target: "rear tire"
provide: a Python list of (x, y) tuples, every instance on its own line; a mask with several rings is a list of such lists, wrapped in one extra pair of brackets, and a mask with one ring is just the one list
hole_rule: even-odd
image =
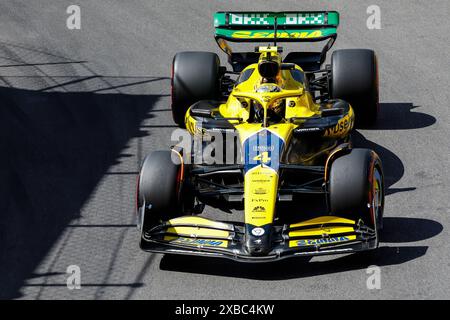
[(379, 108), (379, 97), (378, 70), (377, 59), (374, 51), (366, 49), (346, 49), (344, 50), (337, 50), (333, 52), (331, 59), (331, 97), (335, 99), (342, 99), (350, 103), (355, 112), (355, 125), (361, 127), (373, 125), (376, 121)]
[(174, 122), (181, 127), (185, 127), (184, 119), (187, 111), (191, 105), (200, 100), (218, 100), (220, 93), (220, 60), (217, 54), (208, 52), (181, 52), (176, 54), (173, 60), (172, 71), (172, 79), (171, 81), (172, 89), (171, 93), (172, 101), (171, 109)]
[(366, 225), (374, 229), (376, 221), (376, 229), (381, 231), (384, 203), (384, 181), (381, 161), (375, 153), (368, 149), (353, 149), (350, 153), (342, 156), (333, 161), (330, 171), (329, 188), (329, 201), (331, 212), (334, 215), (351, 219), (357, 221), (361, 218)]

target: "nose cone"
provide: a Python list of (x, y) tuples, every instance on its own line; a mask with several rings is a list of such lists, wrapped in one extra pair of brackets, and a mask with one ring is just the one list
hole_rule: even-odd
[(253, 256), (263, 256), (268, 254), (271, 250), (271, 239), (272, 229), (271, 225), (267, 225), (263, 227), (257, 227), (247, 224), (245, 230), (245, 247), (248, 253)]

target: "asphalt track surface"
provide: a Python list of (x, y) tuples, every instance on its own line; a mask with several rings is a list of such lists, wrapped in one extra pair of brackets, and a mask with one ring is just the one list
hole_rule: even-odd
[[(449, 93), (450, 5), (449, 1), (258, 1), (244, 2), (232, 1), (78, 0), (81, 10), (81, 30), (68, 30), (66, 8), (73, 2), (52, 0), (20, 1), (2, 0), (0, 4), (0, 225), (0, 298), (50, 299), (350, 299), (449, 298), (450, 294), (449, 119), (450, 97)], [(238, 264), (231, 261), (188, 257), (169, 257), (141, 252), (138, 247), (138, 233), (134, 226), (133, 201), (136, 175), (140, 163), (149, 151), (168, 148), (174, 127), (169, 110), (169, 83), (171, 59), (176, 52), (187, 50), (219, 51), (213, 39), (212, 15), (216, 10), (290, 10), (338, 10), (342, 14), (338, 40), (334, 48), (373, 48), (377, 52), (380, 65), (381, 115), (376, 129), (357, 131), (358, 144), (377, 150), (384, 163), (388, 189), (385, 212), (385, 230), (379, 250), (372, 255), (331, 256), (306, 260), (288, 260), (266, 265)], [(372, 3), (381, 7), (382, 30), (368, 30), (366, 9)], [(70, 264), (81, 267), (81, 290), (67, 290), (66, 270)], [(366, 267), (377, 264), (381, 269), (381, 290), (368, 290)], [(229, 215), (206, 208), (211, 216), (227, 219)]]

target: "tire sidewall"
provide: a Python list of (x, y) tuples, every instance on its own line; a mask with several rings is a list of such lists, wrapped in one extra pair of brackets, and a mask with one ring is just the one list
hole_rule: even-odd
[[(335, 159), (331, 165), (329, 184), (329, 201), (331, 214), (351, 219), (357, 221), (361, 218), (369, 226), (378, 228), (382, 226), (382, 220), (384, 204), (384, 180), (381, 161), (377, 155), (373, 151), (366, 149), (353, 149), (351, 152)], [(378, 170), (381, 176), (381, 184), (380, 191), (382, 195), (381, 206), (378, 216), (374, 225), (373, 216), (373, 181), (375, 168)]]
[(367, 49), (344, 49), (334, 51), (331, 58), (331, 77), (330, 86), (331, 98), (336, 99), (342, 99), (348, 102), (354, 108), (356, 124), (359, 127), (363, 127), (372, 126), (376, 121), (379, 110), (379, 85), (378, 62), (375, 51)]
[(218, 100), (220, 95), (220, 60), (217, 54), (210, 52), (202, 52), (189, 51), (177, 53), (174, 57), (172, 63), (171, 90), (171, 108), (173, 120), (181, 127), (185, 127), (184, 119), (187, 111), (191, 105), (200, 100)]
[[(153, 221), (167, 220), (180, 214), (181, 208), (180, 195), (181, 185), (178, 179), (180, 164), (172, 163), (172, 151), (158, 151), (150, 153), (144, 160), (139, 175), (137, 195), (138, 209), (145, 203), (146, 207), (144, 221)], [(148, 218), (151, 214), (151, 219)]]

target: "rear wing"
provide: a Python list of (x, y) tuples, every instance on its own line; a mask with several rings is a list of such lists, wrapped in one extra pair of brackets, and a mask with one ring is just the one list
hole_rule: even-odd
[(327, 43), (320, 54), (320, 59), (324, 60), (326, 53), (332, 46), (337, 36), (337, 28), (339, 24), (339, 13), (335, 11), (288, 11), (284, 12), (218, 12), (214, 14), (215, 39), (221, 49), (233, 60), (233, 52), (227, 42), (312, 42), (321, 41), (329, 39)]
[[(335, 11), (303, 11), (301, 12), (287, 11), (285, 12), (219, 12), (215, 13), (214, 17), (215, 37), (234, 42), (271, 42), (275, 40), (282, 42), (321, 41), (330, 38), (336, 37), (339, 23), (339, 13)], [(277, 26), (277, 32), (275, 37), (275, 23)]]

